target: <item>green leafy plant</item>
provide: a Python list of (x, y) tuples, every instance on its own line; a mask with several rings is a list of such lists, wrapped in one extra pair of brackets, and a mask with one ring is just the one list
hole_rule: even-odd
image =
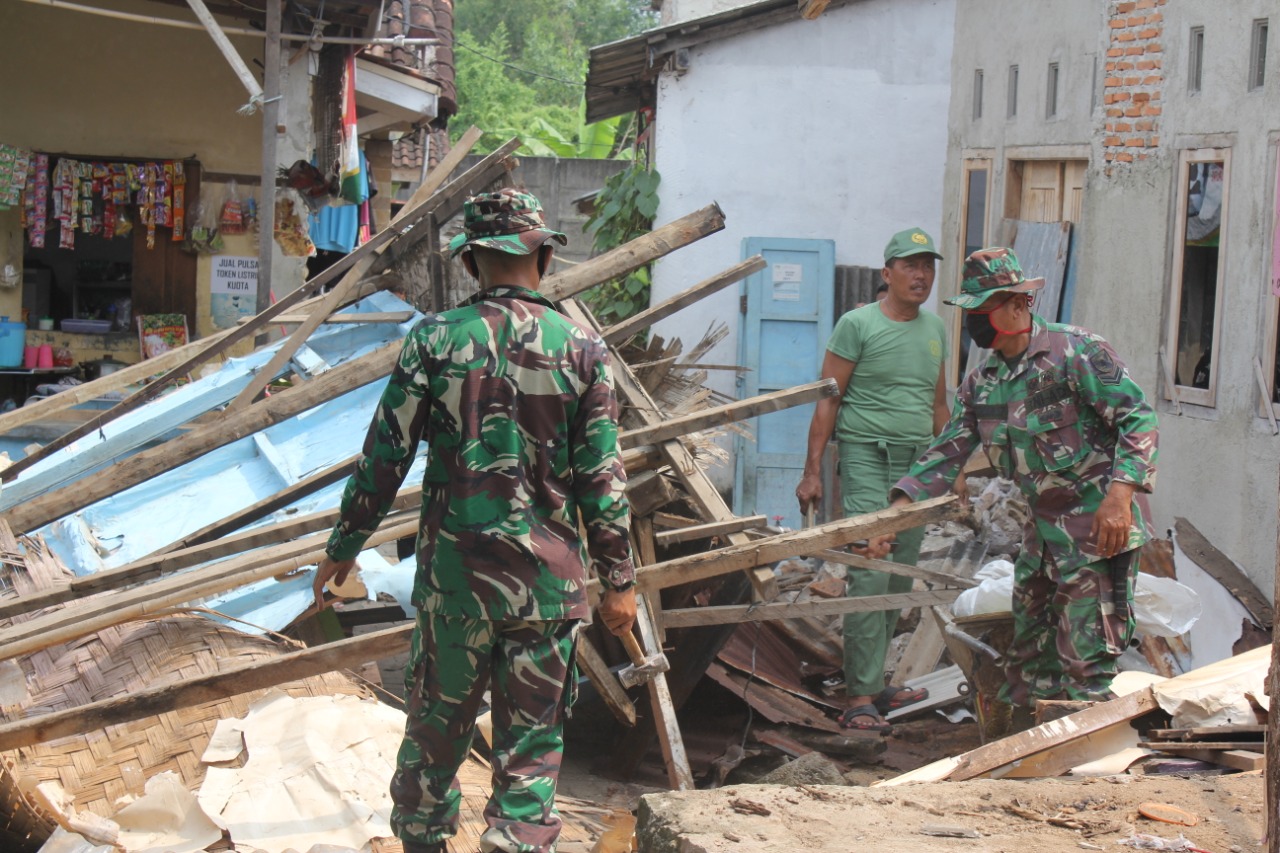
[[(593, 233), (593, 248), (598, 253), (603, 253), (649, 232), (659, 204), (658, 188), (661, 180), (659, 173), (637, 161), (608, 179), (596, 199), (595, 209), (584, 226)], [(611, 325), (648, 307), (651, 288), (651, 266), (646, 265), (623, 277), (602, 283), (585, 292), (584, 298), (602, 324)]]

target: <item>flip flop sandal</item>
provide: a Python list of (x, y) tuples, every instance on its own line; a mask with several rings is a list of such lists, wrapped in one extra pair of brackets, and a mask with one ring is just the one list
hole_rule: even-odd
[(873, 700), (873, 704), (882, 715), (926, 700), (929, 696), (928, 688), (912, 688), (888, 686)]
[[(873, 704), (863, 704), (845, 710), (839, 717), (840, 728), (864, 731), (878, 732), (882, 734), (890, 734), (893, 729), (892, 725), (882, 719), (879, 712)], [(859, 722), (859, 718), (870, 718), (872, 722)]]

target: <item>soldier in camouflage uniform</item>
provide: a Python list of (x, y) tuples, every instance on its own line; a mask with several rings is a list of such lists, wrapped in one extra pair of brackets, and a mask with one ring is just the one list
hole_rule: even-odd
[(344, 491), (341, 512), (314, 583), (318, 601), (328, 579), (342, 583), (364, 544), (389, 509), (422, 440), (429, 443), (412, 602), (418, 611), (407, 674), (407, 726), (392, 784), (392, 825), (408, 853), (442, 853), (458, 827), (460, 795), (455, 775), (470, 747), (485, 690), (490, 686), (493, 717), (493, 784), (482, 851), (552, 851), (561, 826), (553, 800), (562, 753), (562, 727), (577, 679), (573, 656), (578, 628), (590, 614), (585, 586), (590, 566), (604, 587), (599, 612), (610, 632), (629, 632), (636, 611), (625, 477), (617, 442), (617, 407), (607, 347), (598, 335), (566, 318), (536, 290), (552, 256), (551, 239), (564, 243), (564, 235), (546, 228), (537, 198), (523, 192), (504, 190), (477, 196), (464, 205), (464, 230), (450, 246), (480, 283), (481, 292), (456, 309), (426, 318), (408, 335), (366, 437), (364, 455)]
[[(1134, 629), (1132, 605), (1138, 550), (1151, 536), (1146, 496), (1156, 483), (1157, 417), (1107, 341), (1081, 328), (1048, 322), (1030, 312), (1033, 292), (1043, 286), (1043, 279), (1026, 279), (1012, 250), (997, 248), (976, 251), (966, 259), (960, 296), (946, 301), (964, 310), (966, 326), (975, 343), (994, 352), (963, 380), (948, 425), (894, 489), (895, 505), (943, 494), (979, 444), (1001, 476), (1015, 480), (1031, 509), (1014, 573), (1014, 634), (1007, 658), (1007, 683), (1001, 687), (1001, 701), (1026, 709), (1037, 699), (1101, 700), (1109, 697), (1117, 659), (1130, 642)], [(884, 553), (892, 536), (872, 541), (872, 550)]]

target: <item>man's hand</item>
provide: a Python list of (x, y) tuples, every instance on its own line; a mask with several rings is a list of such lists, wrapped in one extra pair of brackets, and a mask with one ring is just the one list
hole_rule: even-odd
[(1098, 554), (1104, 557), (1112, 557), (1126, 549), (1128, 542), (1129, 531), (1132, 524), (1132, 497), (1136, 487), (1130, 483), (1118, 481), (1112, 481), (1104, 498), (1094, 515), (1090, 537), (1096, 548)]
[(963, 471), (957, 476), (952, 487), (952, 492), (958, 496), (963, 504), (967, 507), (970, 498), (966, 476)]
[(823, 495), (823, 488), (820, 474), (805, 474), (796, 489), (795, 493), (799, 503), (800, 513), (802, 517), (806, 516), (811, 506), (815, 511), (819, 508)]
[(605, 590), (602, 594), (597, 612), (609, 632), (615, 636), (621, 636), (631, 631), (636, 618), (637, 606), (634, 586), (624, 591)]
[[(896, 540), (896, 534), (891, 533), (869, 539), (867, 549), (860, 550), (849, 549), (854, 553), (860, 553), (865, 556), (877, 559), (883, 559), (889, 554), (892, 545)], [(892, 509), (913, 504), (912, 499), (900, 493), (897, 498), (892, 501), (888, 508)]]
[(318, 612), (323, 611), (327, 606), (324, 601), (324, 587), (332, 578), (337, 586), (345, 583), (347, 576), (356, 563), (355, 559), (336, 561), (326, 556), (319, 564), (313, 582), (313, 591)]

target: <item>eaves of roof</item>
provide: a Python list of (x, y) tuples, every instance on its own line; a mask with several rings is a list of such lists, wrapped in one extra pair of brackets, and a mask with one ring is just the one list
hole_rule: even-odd
[[(586, 87), (586, 121), (593, 122), (632, 112), (654, 103), (655, 81), (667, 58), (684, 49), (782, 23), (801, 20), (797, 0), (762, 0), (712, 15), (680, 22), (649, 30), (636, 36), (591, 48)], [(828, 9), (844, 6), (856, 0), (829, 0)]]

